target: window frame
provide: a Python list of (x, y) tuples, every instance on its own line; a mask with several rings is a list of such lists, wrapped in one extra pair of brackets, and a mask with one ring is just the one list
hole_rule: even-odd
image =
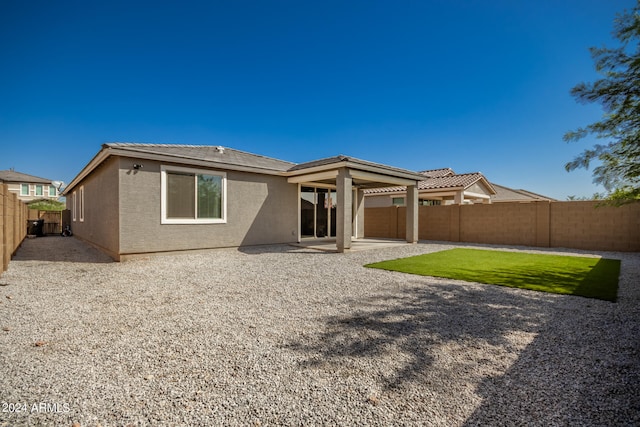
[[(406, 204), (406, 198), (403, 196), (392, 196), (391, 198), (391, 202), (392, 206), (405, 206)], [(397, 203), (399, 201), (402, 203)]]
[[(226, 172), (220, 171), (165, 165), (161, 165), (161, 224), (222, 224), (227, 223), (227, 176)], [(167, 218), (167, 174), (173, 172), (194, 175), (194, 186), (198, 186), (197, 185), (197, 175), (209, 175), (221, 177), (221, 218)], [(197, 206), (195, 211), (197, 214)], [(196, 188), (196, 196), (197, 194), (197, 187)]]
[(72, 221), (75, 222), (76, 222), (77, 218), (77, 207), (76, 203), (77, 195), (75, 190), (71, 195), (72, 201), (71, 199), (72, 215)]
[[(30, 184), (22, 183), (20, 185), (20, 195), (25, 196), (29, 196), (30, 194)], [(26, 193), (23, 191), (25, 186), (26, 186)]]
[(79, 195), (78, 205), (78, 214), (79, 220), (80, 222), (84, 222), (84, 205), (85, 207), (84, 200), (84, 186), (80, 186), (78, 191)]
[(48, 196), (51, 197), (57, 197), (57, 188), (53, 185), (49, 185), (48, 188)]
[[(41, 184), (36, 184), (35, 187), (34, 192), (34, 196), (38, 197), (44, 197), (44, 186)], [(40, 192), (40, 194), (38, 194), (38, 189)]]

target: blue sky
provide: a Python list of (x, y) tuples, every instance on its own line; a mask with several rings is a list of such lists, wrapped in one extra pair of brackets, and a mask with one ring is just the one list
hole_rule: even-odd
[(568, 195), (587, 196), (603, 189), (593, 185), (590, 171), (565, 172), (563, 165), (596, 141), (563, 143), (563, 133), (599, 119), (603, 113), (597, 105), (578, 105), (568, 92), (576, 83), (597, 79), (588, 50), (589, 46), (616, 45), (611, 36), (614, 15), (636, 4), (631, 0), (308, 1), (39, 1), (3, 0), (0, 5), (0, 167), (69, 183), (106, 141), (221, 145), (299, 163), (342, 154), (413, 170), (452, 167), (457, 173), (481, 171), (490, 181), (514, 188), (522, 188), (564, 200)]

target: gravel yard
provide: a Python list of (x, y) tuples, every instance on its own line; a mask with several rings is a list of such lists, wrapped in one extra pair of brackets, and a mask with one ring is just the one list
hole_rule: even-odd
[[(640, 425), (640, 253), (603, 253), (599, 255), (623, 260), (618, 303), (367, 269), (362, 264), (451, 248), (449, 244), (427, 243), (343, 254), (328, 253), (283, 245), (220, 250), (115, 263), (73, 238), (50, 237), (26, 240), (0, 281), (0, 426), (41, 425), (81, 426), (276, 425), (422, 425), (447, 426), (500, 425)], [(581, 251), (553, 251), (575, 255)]]

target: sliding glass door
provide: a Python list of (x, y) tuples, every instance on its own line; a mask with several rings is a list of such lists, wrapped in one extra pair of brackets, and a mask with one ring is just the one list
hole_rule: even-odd
[(336, 203), (337, 199), (335, 190), (324, 188), (302, 186), (300, 193), (300, 225), (302, 238), (316, 238), (335, 237), (336, 229)]

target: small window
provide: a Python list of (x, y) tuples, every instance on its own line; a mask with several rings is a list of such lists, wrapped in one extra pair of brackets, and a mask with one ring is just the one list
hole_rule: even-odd
[(55, 186), (51, 185), (49, 187), (49, 197), (56, 197), (57, 195), (57, 190)]
[(76, 192), (74, 191), (71, 196), (72, 219), (75, 223), (77, 216), (76, 197)]
[(393, 197), (392, 200), (392, 205), (397, 206), (405, 206), (404, 197)]
[(35, 195), (38, 196), (43, 196), (43, 185), (36, 185), (35, 188)]
[(442, 201), (440, 200), (420, 200), (419, 203), (419, 205), (424, 206), (437, 206), (441, 205)]
[(79, 187), (79, 197), (78, 201), (79, 213), (79, 221), (82, 222), (84, 221), (84, 186)]
[(161, 196), (162, 224), (216, 223), (226, 223), (226, 174), (222, 172), (217, 172), (174, 167), (167, 167), (163, 166), (161, 172)]
[(21, 184), (21, 195), (26, 196), (30, 195), (29, 194), (29, 184)]

